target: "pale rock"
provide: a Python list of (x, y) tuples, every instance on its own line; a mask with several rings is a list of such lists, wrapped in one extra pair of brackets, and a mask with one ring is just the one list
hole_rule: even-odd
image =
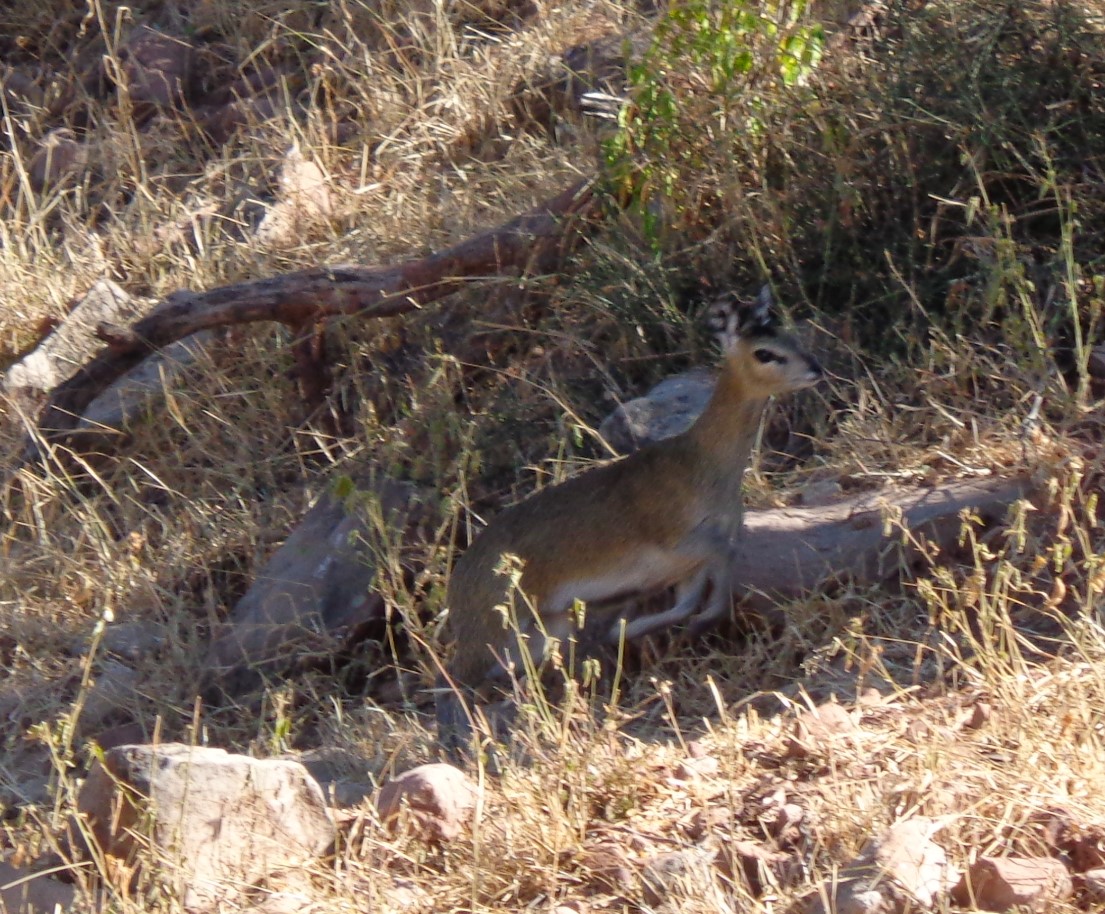
[(430, 893), (423, 887), (413, 880), (396, 878), (390, 886), (380, 888), (380, 906), (379, 910), (385, 914), (415, 914), (435, 912), (436, 908), (434, 900)]
[(1087, 870), (1081, 877), (1084, 894), (1087, 900), (1096, 905), (1105, 906), (1105, 868)]
[(376, 806), (382, 821), (393, 828), (402, 823), (405, 811), (409, 823), (413, 824), (424, 839), (436, 842), (451, 841), (472, 824), (478, 797), (478, 787), (464, 772), (447, 763), (430, 763), (409, 770), (381, 786), (376, 799)]
[(692, 756), (684, 759), (677, 765), (673, 773), (676, 779), (682, 781), (689, 781), (716, 777), (720, 770), (720, 764), (717, 758), (710, 756), (702, 756), (696, 757)]
[(799, 494), (799, 503), (805, 506), (821, 506), (831, 504), (840, 499), (843, 494), (843, 489), (838, 480), (834, 479), (824, 479), (810, 482), (802, 488)]
[(930, 910), (950, 891), (958, 875), (942, 848), (931, 840), (933, 834), (943, 826), (942, 822), (923, 817), (916, 817), (894, 824), (877, 838), (869, 842), (856, 858), (841, 869), (835, 880), (824, 883), (819, 891), (809, 899), (805, 910), (810, 914), (900, 914), (917, 909)]
[[(9, 368), (0, 381), (0, 391), (11, 394), (43, 395), (71, 377), (104, 347), (99, 331), (103, 326), (117, 332), (143, 316), (149, 308), (149, 302), (135, 300), (116, 284), (106, 279), (95, 282), (61, 323), (29, 353)], [(114, 442), (121, 437), (132, 420), (150, 415), (162, 400), (166, 384), (195, 363), (215, 335), (210, 331), (201, 331), (152, 354), (111, 384), (86, 406), (77, 426), (81, 433), (82, 448), (87, 451), (101, 446), (96, 439)]]
[(336, 832), (321, 789), (300, 763), (285, 760), (255, 759), (217, 749), (176, 744), (123, 746), (110, 750), (93, 766), (78, 796), (78, 811), (87, 819), (90, 834), (100, 852), (120, 862), (122, 870), (145, 859), (139, 852), (145, 847), (159, 863), (158, 870), (171, 875), (184, 907), (191, 911), (210, 911), (222, 905), (235, 903), (249, 887), (275, 871), (291, 870), (316, 858), (332, 844)]
[(102, 342), (95, 332), (100, 324), (126, 324), (141, 314), (142, 307), (117, 285), (105, 279), (95, 282), (58, 327), (27, 355), (8, 369), (3, 378), (3, 389), (8, 392), (18, 389), (49, 391), (72, 375), (101, 348)]
[(317, 909), (321, 910), (322, 906), (309, 895), (300, 892), (288, 891), (276, 891), (267, 895), (264, 900), (245, 909), (248, 914), (307, 914), (311, 911)]
[(1067, 867), (1060, 861), (1053, 858), (979, 857), (968, 869), (952, 893), (953, 901), (965, 906), (973, 903), (983, 910), (1001, 912), (1017, 907), (1035, 911), (1043, 910), (1070, 897), (1073, 892), (1073, 882)]
[(267, 245), (292, 243), (299, 239), (305, 229), (328, 220), (332, 216), (333, 208), (328, 179), (318, 164), (306, 158), (297, 145), (286, 152), (280, 174), (277, 200), (268, 210), (256, 230), (257, 241)]

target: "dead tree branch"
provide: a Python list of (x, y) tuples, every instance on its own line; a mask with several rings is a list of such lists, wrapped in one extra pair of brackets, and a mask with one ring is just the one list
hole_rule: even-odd
[(108, 386), (155, 351), (201, 330), (253, 322), (275, 321), (303, 331), (322, 319), (341, 316), (363, 318), (401, 315), (447, 296), (471, 280), (520, 269), (536, 272), (549, 271), (586, 234), (595, 206), (590, 180), (578, 182), (551, 199), (500, 226), (424, 258), (388, 267), (333, 266), (319, 267), (269, 278), (250, 280), (202, 292), (176, 291), (130, 328), (100, 327), (99, 334), (108, 346), (52, 392), (37, 421), (36, 440), (28, 443), (23, 459), (37, 455), (40, 441), (50, 445), (70, 445), (83, 409)]

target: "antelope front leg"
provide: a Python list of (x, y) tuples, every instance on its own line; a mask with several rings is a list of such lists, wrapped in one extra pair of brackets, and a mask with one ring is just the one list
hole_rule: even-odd
[(609, 644), (618, 644), (623, 637), (627, 641), (670, 627), (689, 618), (700, 604), (710, 577), (708, 568), (702, 568), (689, 579), (677, 585), (675, 605), (671, 609), (626, 621), (624, 628), (620, 619), (609, 631), (606, 639)]
[(732, 609), (732, 591), (731, 558), (727, 558), (724, 563), (711, 569), (708, 574), (712, 589), (708, 600), (702, 610), (691, 618), (689, 624), (689, 631), (692, 637), (697, 637), (712, 628), (730, 614)]

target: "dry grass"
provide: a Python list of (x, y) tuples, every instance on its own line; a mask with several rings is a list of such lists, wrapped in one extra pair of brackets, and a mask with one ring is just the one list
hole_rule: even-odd
[[(797, 87), (761, 83), (719, 101), (686, 64), (671, 69), (676, 144), (641, 143), (633, 192), (660, 214), (659, 229), (612, 211), (608, 229), (559, 276), (485, 284), (401, 322), (343, 326), (336, 396), (353, 409), (357, 436), (334, 440), (304, 421), (289, 380), (290, 339), (277, 329), (238, 331), (172, 386), (168, 407), (88, 483), (26, 471), (0, 546), (0, 782), (4, 851), (33, 861), (54, 845), (90, 752), (80, 714), (108, 659), (98, 647), (100, 620), (150, 623), (165, 644), (133, 661), (138, 695), (115, 713), (165, 740), (192, 740), (262, 755), (321, 746), (346, 750), (375, 781), (434, 756), (419, 656), (403, 653), (400, 694), (388, 651), (373, 644), (336, 671), (305, 673), (268, 690), (261, 715), (194, 705), (206, 639), (315, 496), (367, 463), (440, 493), (440, 535), (418, 556), (415, 580), (389, 568), (386, 596), (408, 621), (439, 610), (453, 539), (472, 509), (483, 515), (604, 453), (590, 433), (612, 405), (673, 370), (708, 358), (693, 315), (705, 288), (757, 286), (767, 271), (796, 313), (823, 327), (832, 384), (775, 412), (746, 488), (752, 505), (779, 504), (826, 478), (849, 490), (1028, 469), (1047, 485), (1047, 498), (990, 533), (966, 525), (961, 547), (906, 571), (900, 589), (839, 586), (788, 607), (786, 631), (650, 644), (629, 662), (615, 710), (601, 696), (520, 715), (520, 755), (490, 792), (477, 832), (441, 851), (386, 834), (365, 809), (344, 825), (336, 856), (310, 874), (319, 909), (542, 910), (573, 902), (597, 910), (659, 907), (645, 885), (604, 883), (593, 849), (613, 845), (631, 870), (655, 853), (693, 847), (722, 852), (734, 837), (779, 844), (803, 863), (796, 880), (754, 898), (739, 876), (712, 890), (690, 876), (662, 900), (681, 910), (775, 909), (822, 881), (879, 826), (914, 813), (949, 817), (937, 839), (960, 866), (978, 853), (1047, 853), (1044, 824), (1055, 809), (1088, 830), (1105, 828), (1105, 664), (1101, 398), (1085, 370), (1091, 345), (1102, 343), (1103, 51), (1099, 4), (965, 2), (895, 6), (876, 40)], [(332, 261), (389, 262), (447, 244), (523, 209), (598, 165), (599, 140), (587, 124), (548, 132), (514, 121), (513, 90), (572, 44), (638, 27), (643, 14), (616, 0), (442, 3), (91, 3), (15, 0), (0, 15), (0, 58), (42, 90), (34, 104), (7, 98), (0, 168), (0, 363), (9, 363), (100, 276), (148, 298)], [(274, 66), (286, 77), (274, 115), (215, 143), (185, 117), (142, 114), (89, 75), (102, 58), (114, 66), (131, 20), (196, 40), (204, 89)], [(262, 246), (252, 230), (293, 142), (327, 175), (333, 212), (287, 240)], [(858, 735), (808, 756), (787, 751), (792, 709), (832, 697), (857, 706)], [(68, 126), (88, 148), (89, 166), (56, 186), (34, 187), (29, 167), (42, 138)], [(153, 891), (109, 898), (113, 911), (177, 910), (179, 903)], [(721, 762), (717, 777), (675, 777), (692, 741)], [(769, 825), (783, 802), (805, 809), (803, 828), (776, 841)], [(0, 415), (0, 448), (17, 454), (24, 418), (13, 408)], [(963, 724), (980, 701), (993, 711), (978, 730)], [(664, 169), (676, 178), (668, 196), (646, 182)]]

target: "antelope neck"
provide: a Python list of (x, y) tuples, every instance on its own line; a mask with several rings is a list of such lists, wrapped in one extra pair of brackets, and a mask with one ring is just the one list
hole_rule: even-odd
[(689, 436), (702, 452), (712, 457), (719, 468), (724, 467), (730, 472), (742, 472), (746, 465), (755, 439), (766, 398), (749, 395), (743, 381), (736, 372), (724, 368), (718, 379), (716, 388), (706, 408), (688, 432)]

